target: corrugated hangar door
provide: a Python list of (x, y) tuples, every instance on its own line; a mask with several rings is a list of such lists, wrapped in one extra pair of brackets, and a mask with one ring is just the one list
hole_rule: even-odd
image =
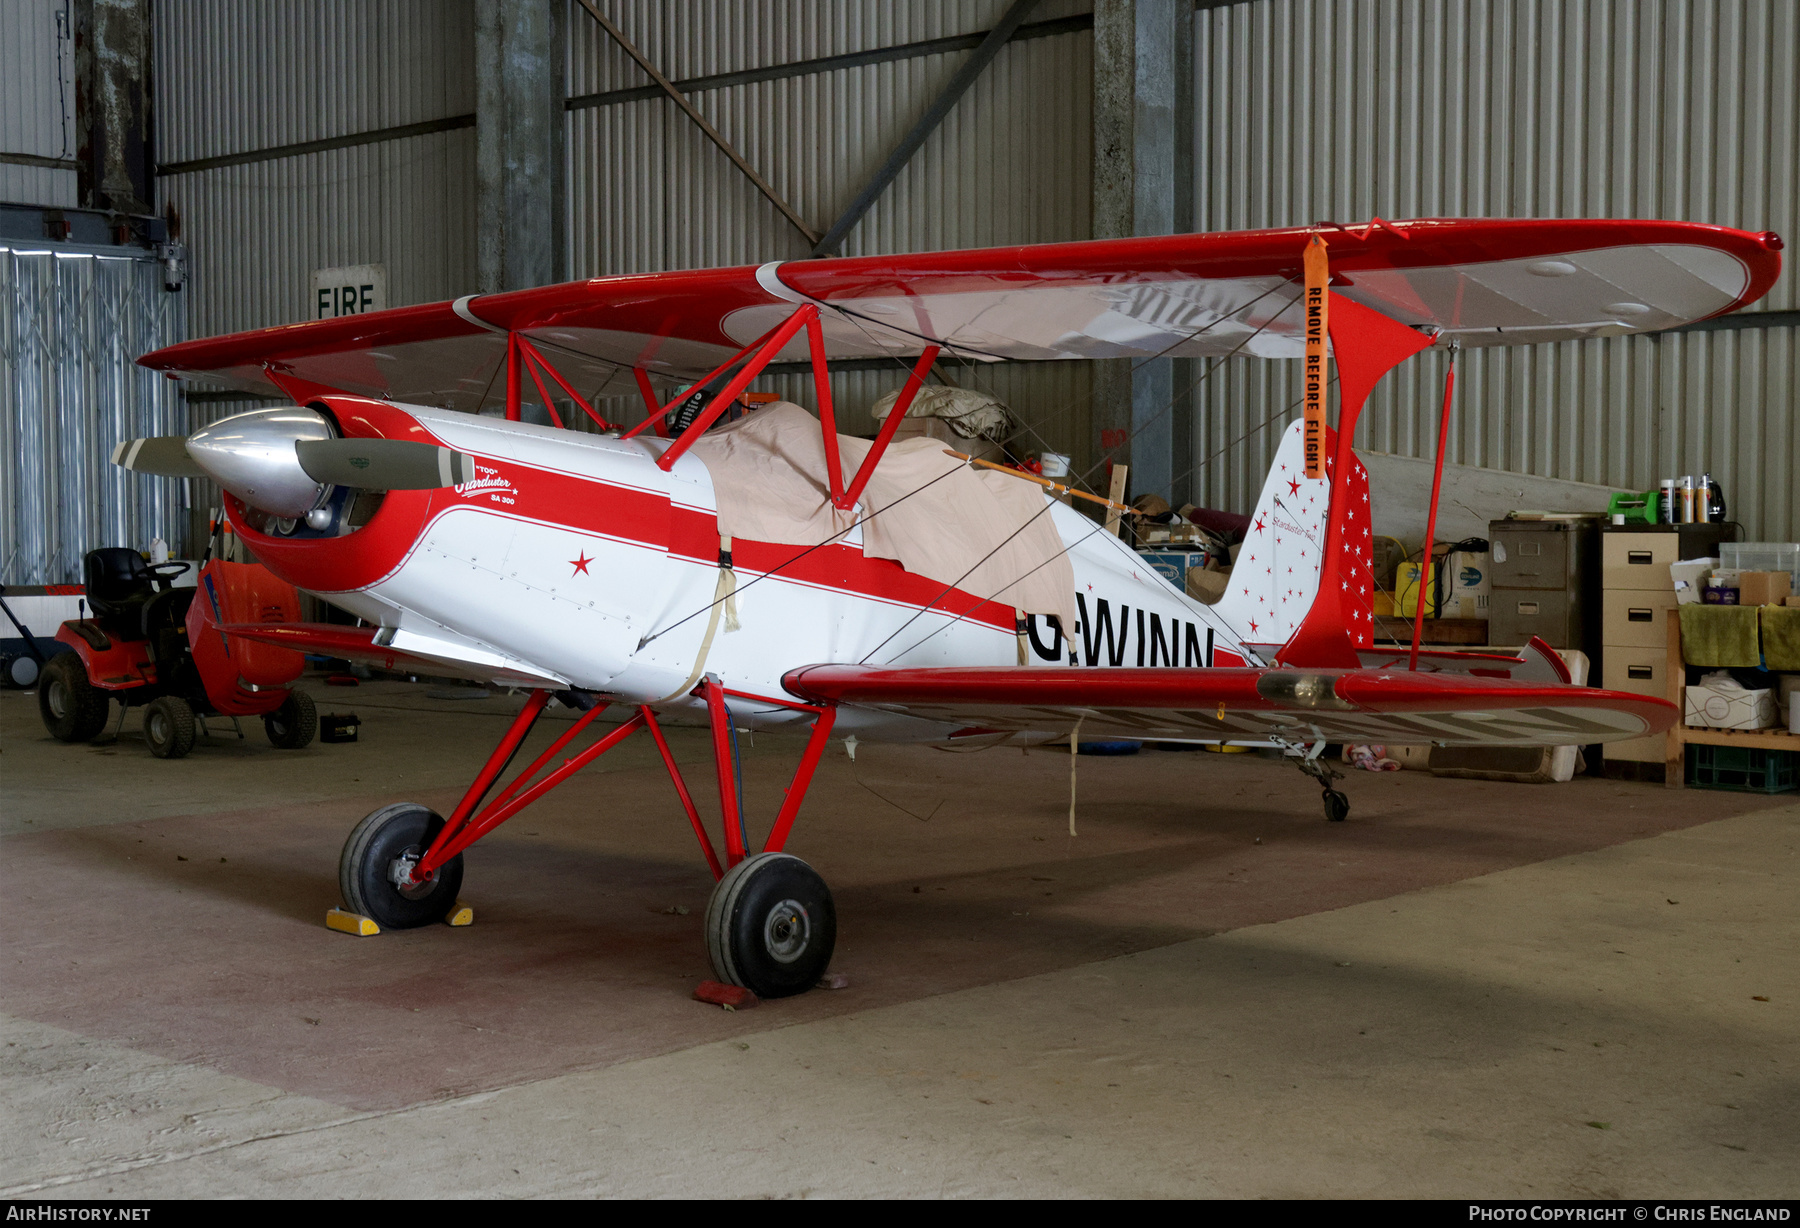
[(186, 411), (177, 385), (134, 364), (138, 355), (185, 338), (184, 292), (165, 291), (161, 263), (152, 251), (9, 241), (0, 245), (0, 560), (0, 582), (10, 585), (79, 583), (82, 554), (100, 546), (130, 546), (144, 551), (160, 535), (177, 555), (187, 543), (184, 482), (129, 474), (108, 463), (114, 444), (127, 437), (187, 433)]

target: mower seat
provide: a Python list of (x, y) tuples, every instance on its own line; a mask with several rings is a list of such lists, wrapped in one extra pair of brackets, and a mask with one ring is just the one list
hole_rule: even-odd
[(131, 548), (99, 548), (88, 552), (84, 559), (84, 579), (88, 603), (103, 629), (115, 638), (134, 641), (143, 639), (143, 609), (157, 591), (154, 577), (140, 554)]

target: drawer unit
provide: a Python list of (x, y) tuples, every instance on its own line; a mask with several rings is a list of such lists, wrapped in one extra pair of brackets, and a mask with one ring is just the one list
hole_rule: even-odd
[(1502, 589), (1493, 590), (1489, 613), (1489, 643), (1494, 644), (1526, 644), (1535, 634), (1554, 647), (1587, 650), (1588, 637), (1584, 634), (1583, 611), (1579, 602), (1567, 592), (1550, 590)]
[[(1609, 647), (1602, 686), (1606, 689), (1665, 698), (1668, 694), (1666, 644), (1659, 647)], [(1654, 736), (1603, 744), (1603, 755), (1606, 760), (1648, 763), (1663, 763), (1666, 757), (1666, 736)]]
[(1661, 648), (1667, 644), (1667, 621), (1677, 607), (1677, 598), (1674, 590), (1665, 584), (1662, 590), (1608, 590), (1603, 599), (1602, 642), (1607, 647), (1634, 647)]
[(1619, 647), (1609, 655), (1602, 682), (1603, 688), (1662, 698), (1668, 698), (1667, 647)]
[(1733, 523), (1661, 526), (1608, 527), (1603, 534), (1601, 547), (1602, 583), (1605, 589), (1662, 589), (1670, 586), (1669, 564), (1686, 559), (1718, 556), (1718, 546), (1723, 541), (1735, 539), (1737, 529)]
[[(1603, 585), (1601, 630), (1604, 658), (1602, 685), (1610, 689), (1667, 698), (1670, 692), (1667, 655), (1668, 621), (1679, 607), (1668, 566), (1680, 560), (1718, 556), (1720, 542), (1736, 538), (1736, 525), (1696, 524), (1692, 525), (1608, 526), (1602, 534), (1600, 556)], [(1606, 744), (1602, 750), (1607, 760), (1653, 763), (1665, 762), (1667, 738), (1659, 736)]]
[(1598, 523), (1592, 518), (1568, 520), (1509, 520), (1489, 522), (1491, 593), (1489, 615), (1489, 644), (1523, 643), (1535, 634), (1554, 647), (1581, 650), (1598, 663), (1601, 656)]
[(1645, 533), (1607, 533), (1602, 536), (1602, 582), (1605, 589), (1657, 590), (1671, 587), (1669, 565), (1681, 559), (1678, 534)]
[[(1509, 527), (1490, 530), (1491, 565), (1490, 578), (1493, 587), (1548, 589), (1566, 589), (1571, 573), (1571, 533), (1547, 531), (1534, 527), (1545, 522), (1498, 522)], [(1531, 529), (1519, 529), (1516, 525), (1533, 525)]]

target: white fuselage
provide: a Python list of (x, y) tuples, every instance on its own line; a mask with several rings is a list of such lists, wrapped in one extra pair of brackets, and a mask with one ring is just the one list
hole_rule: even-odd
[[(1243, 634), (1218, 612), (1180, 592), (1097, 522), (1048, 497), (1048, 511), (1074, 565), (1079, 624), (1069, 645), (1049, 618), (1033, 615), (1022, 638), (1007, 617), (960, 617), (885, 589), (862, 557), (860, 528), (775, 572), (759, 571), (747, 558), (755, 543), (734, 542), (735, 596), (712, 617), (720, 575), (713, 485), (702, 461), (685, 455), (667, 473), (655, 463), (668, 444), (660, 439), (595, 436), (452, 412), (407, 408), (441, 440), (493, 465), (431, 517), (397, 568), (366, 588), (318, 595), (383, 628), (384, 642), (480, 676), (486, 671), (608, 694), (622, 701), (702, 713), (704, 704), (687, 696), (696, 669), (738, 692), (790, 699), (780, 681), (787, 671), (814, 662), (922, 666), (1211, 665), (1217, 652), (1248, 660)], [(865, 737), (932, 741), (953, 732), (939, 723), (867, 709), (842, 712), (838, 728)], [(773, 704), (738, 701), (733, 717), (748, 728), (789, 725), (805, 715)], [(532, 497), (537, 481), (558, 487), (554, 507)], [(967, 596), (943, 601), (952, 611), (969, 607)]]

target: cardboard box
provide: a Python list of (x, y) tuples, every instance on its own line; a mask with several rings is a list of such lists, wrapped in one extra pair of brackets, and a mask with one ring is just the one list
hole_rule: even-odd
[(1179, 590), (1186, 591), (1186, 580), (1189, 570), (1203, 570), (1207, 558), (1203, 552), (1179, 550), (1139, 550), (1139, 557), (1154, 569), (1173, 586)]
[(1204, 545), (1209, 541), (1204, 531), (1199, 526), (1190, 524), (1152, 524), (1144, 524), (1138, 531), (1139, 541), (1147, 546), (1174, 545)]
[(1787, 607), (1800, 607), (1800, 595), (1793, 595), (1784, 598), (1782, 604)]
[(1702, 594), (1707, 578), (1718, 565), (1718, 560), (1712, 557), (1675, 562), (1669, 568), (1671, 583), (1680, 604), (1700, 603), (1703, 599)]
[(1230, 571), (1218, 571), (1196, 567), (1189, 570), (1186, 575), (1185, 590), (1189, 596), (1206, 604), (1215, 604), (1221, 599), (1229, 585), (1230, 579)]
[[(1416, 616), (1419, 602), (1419, 579), (1422, 565), (1418, 560), (1398, 564), (1396, 571), (1394, 606), (1399, 616), (1410, 619)], [(1426, 618), (1439, 617), (1432, 585), (1432, 578), (1435, 565), (1435, 560), (1433, 569), (1426, 572)]]
[(1756, 606), (1782, 603), (1792, 592), (1792, 579), (1788, 572), (1781, 571), (1740, 571), (1738, 575), (1739, 605)]
[(1444, 569), (1445, 585), (1439, 618), (1488, 619), (1491, 593), (1490, 556), (1487, 552), (1453, 552), (1444, 556), (1439, 565)]
[[(1453, 552), (1434, 557), (1431, 567), (1425, 574), (1427, 618), (1488, 620), (1491, 596), (1490, 557), (1487, 553)], [(1394, 610), (1400, 617), (1411, 618), (1417, 614), (1420, 561), (1400, 563), (1396, 569)], [(1441, 591), (1437, 585), (1436, 573), (1441, 570), (1444, 578)]]
[(1710, 728), (1756, 730), (1772, 728), (1776, 722), (1776, 697), (1771, 689), (1744, 689), (1725, 675), (1708, 675), (1708, 679), (1685, 689), (1684, 721), (1689, 726)]

